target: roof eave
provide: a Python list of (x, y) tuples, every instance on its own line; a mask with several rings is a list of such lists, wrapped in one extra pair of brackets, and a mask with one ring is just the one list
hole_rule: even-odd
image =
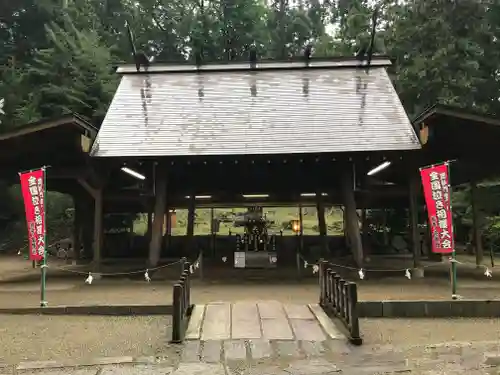
[[(133, 74), (182, 73), (205, 72), (263, 71), (276, 70), (320, 69), (365, 68), (367, 63), (366, 61), (361, 61), (353, 57), (354, 58), (330, 59), (313, 59), (307, 62), (303, 61), (288, 61), (284, 62), (270, 61), (259, 61), (255, 66), (251, 66), (250, 63), (243, 62), (213, 63), (200, 65), (184, 64), (160, 64), (158, 63), (151, 65), (147, 68), (141, 67), (139, 72), (134, 64), (118, 65), (115, 70), (119, 74)], [(374, 56), (371, 61), (370, 67), (388, 67), (392, 65), (390, 58), (386, 56)]]

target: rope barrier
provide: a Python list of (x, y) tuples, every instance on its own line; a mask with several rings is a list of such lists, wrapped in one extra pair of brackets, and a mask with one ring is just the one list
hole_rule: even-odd
[[(358, 271), (358, 275), (360, 279), (364, 279), (366, 272), (386, 272), (384, 273), (393, 272), (404, 272), (406, 278), (411, 279), (411, 268), (391, 269), (371, 269), (361, 268), (350, 266), (336, 264), (329, 262), (329, 265), (333, 267), (355, 271)], [(319, 269), (318, 263), (309, 263), (300, 253), (299, 256), (304, 265), (304, 268), (312, 267), (313, 273), (317, 273)], [(476, 266), (476, 263), (465, 262), (461, 262), (455, 259), (448, 258), (449, 264), (454, 263), (462, 265), (471, 265)], [(484, 275), (487, 277), (492, 277), (492, 272), (488, 266), (482, 265), (478, 265), (485, 270)], [(418, 268), (425, 269), (440, 266), (438, 262), (437, 264), (432, 264), (424, 265)]]

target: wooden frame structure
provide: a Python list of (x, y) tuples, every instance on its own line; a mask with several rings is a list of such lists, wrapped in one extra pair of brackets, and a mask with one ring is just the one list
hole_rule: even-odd
[[(319, 231), (322, 238), (326, 237), (326, 225), (322, 213), (324, 205), (343, 205), (346, 209), (347, 233), (357, 265), (363, 265), (363, 241), (356, 210), (396, 206), (410, 207), (410, 235), (416, 268), (420, 267), (420, 239), (417, 227), (419, 220), (417, 212), (421, 204), (417, 167), (456, 158), (452, 168), (452, 184), (470, 182), (474, 193), (476, 180), (497, 174), (499, 170), (483, 150), (500, 136), (500, 120), (456, 110), (449, 107), (435, 106), (418, 117), (414, 123), (423, 145), (423, 150), (359, 153), (303, 155), (229, 156), (95, 159), (89, 156), (90, 147), (97, 134), (97, 129), (84, 119), (73, 114), (54, 119), (37, 122), (0, 135), (0, 167), (2, 179), (17, 183), (17, 171), (48, 165), (48, 189), (70, 194), (75, 200), (75, 221), (74, 248), (92, 248), (92, 257), (97, 271), (102, 259), (103, 235), (103, 216), (105, 212), (148, 212), (152, 222), (149, 232), (149, 264), (158, 264), (164, 243), (162, 231), (166, 212), (172, 208), (189, 208), (186, 250), (191, 246), (194, 233), (194, 208), (199, 207), (211, 207), (255, 205), (317, 204), (319, 214)], [(392, 166), (373, 178), (366, 176), (368, 170), (384, 160), (392, 160)], [(139, 183), (119, 170), (124, 165), (132, 166), (145, 175), (145, 180)], [(477, 224), (477, 206), (474, 206), (476, 251), (478, 265), (482, 258), (481, 238)], [(267, 193), (269, 197), (253, 199), (244, 198), (242, 193)], [(232, 176), (229, 184), (221, 186), (224, 176)], [(211, 195), (210, 199), (195, 199), (200, 195)], [(262, 182), (252, 185), (253, 180)]]

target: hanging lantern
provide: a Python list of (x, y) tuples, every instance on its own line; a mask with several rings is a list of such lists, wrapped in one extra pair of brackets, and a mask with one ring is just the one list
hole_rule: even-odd
[(292, 231), (295, 233), (299, 233), (301, 230), (301, 225), (299, 220), (291, 220), (290, 224), (291, 224)]

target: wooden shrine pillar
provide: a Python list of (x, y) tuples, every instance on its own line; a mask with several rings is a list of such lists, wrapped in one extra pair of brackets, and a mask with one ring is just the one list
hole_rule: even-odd
[(85, 258), (90, 258), (92, 253), (93, 241), (93, 215), (94, 207), (93, 203), (89, 197), (85, 197), (82, 205), (80, 210), (82, 219), (82, 241), (84, 253)]
[(76, 195), (73, 197), (74, 205), (73, 232), (73, 238), (72, 242), (73, 250), (73, 259), (76, 260), (80, 259), (80, 253), (82, 246), (82, 239), (84, 220), (84, 213), (82, 212), (83, 204), (81, 195)]
[(94, 203), (94, 232), (93, 255), (94, 271), (99, 272), (101, 264), (102, 258), (103, 232), (103, 218), (104, 214), (103, 205), (103, 192), (102, 188), (100, 188), (95, 190)]
[(104, 214), (103, 205), (103, 180), (99, 181), (98, 187), (92, 187), (84, 178), (79, 178), (78, 181), (81, 186), (85, 189), (94, 200), (93, 221), (93, 247), (92, 245), (93, 253), (93, 270), (95, 274), (94, 277), (98, 277), (102, 259), (103, 235), (104, 237), (103, 228), (103, 218)]
[(160, 260), (162, 244), (166, 202), (167, 190), (167, 170), (163, 164), (157, 164), (156, 168), (154, 186), (155, 195), (154, 204), (154, 213), (149, 252), (148, 262), (151, 267), (156, 267)]
[(385, 247), (389, 247), (389, 233), (387, 229), (388, 221), (388, 211), (385, 207), (383, 210), (383, 231), (384, 229), (383, 236), (383, 243)]
[(149, 244), (151, 240), (152, 228), (153, 220), (153, 216), (152, 207), (148, 205), (147, 220), (147, 228), (146, 233), (145, 235), (148, 242)]
[(474, 246), (476, 258), (476, 266), (478, 267), (482, 264), (484, 255), (483, 253), (482, 238), (481, 233), (479, 212), (477, 202), (477, 184), (475, 180), (470, 181), (471, 204), (472, 208), (473, 230), (473, 236)]
[[(185, 251), (184, 256), (189, 256), (192, 252), (192, 248), (194, 241), (194, 235), (195, 213), (195, 200), (196, 198), (194, 193), (192, 193), (189, 198), (188, 213), (187, 221), (186, 240), (186, 247)], [(195, 255), (197, 254), (192, 254)]]
[(321, 192), (316, 192), (316, 201), (317, 215), (319, 232), (321, 239), (321, 244), (323, 256), (327, 256), (329, 252), (328, 240), (327, 235), (327, 230), (324, 205), (322, 194)]
[(369, 230), (367, 215), (367, 210), (368, 209), (364, 208), (361, 211), (361, 219), (362, 237), (362, 241), (364, 252), (364, 257), (366, 262), (370, 262), (370, 247), (369, 238), (368, 234)]
[(413, 256), (413, 264), (414, 270), (413, 275), (416, 277), (423, 277), (423, 269), (421, 265), (421, 247), (420, 234), (418, 226), (418, 200), (420, 181), (419, 175), (416, 173), (412, 173), (409, 177), (409, 219), (410, 239)]
[(362, 268), (363, 264), (363, 247), (362, 243), (358, 217), (356, 209), (356, 206), (354, 190), (354, 176), (351, 162), (345, 166), (341, 180), (341, 185), (346, 221), (346, 227), (352, 254), (355, 261), (358, 267)]

